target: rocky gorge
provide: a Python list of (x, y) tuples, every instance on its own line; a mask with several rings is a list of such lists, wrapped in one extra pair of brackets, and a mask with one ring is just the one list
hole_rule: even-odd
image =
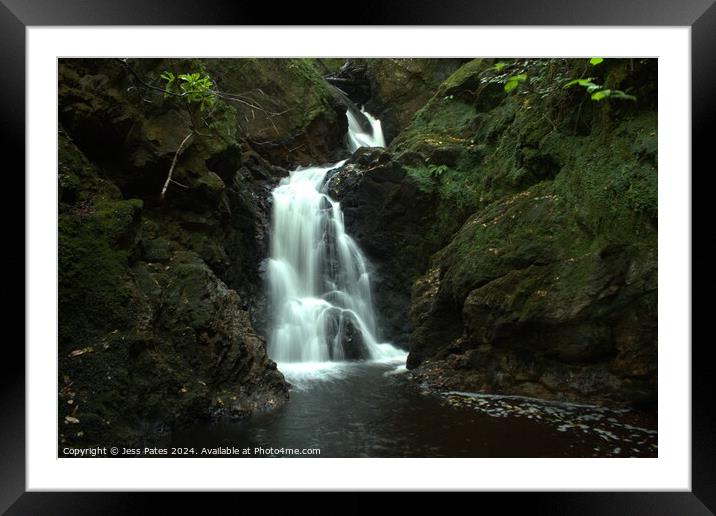
[[(158, 442), (192, 422), (259, 415), (290, 403), (290, 383), (266, 352), (271, 318), (266, 290), (273, 190), (295, 168), (346, 161), (328, 174), (324, 192), (340, 203), (346, 229), (370, 262), (373, 301), (382, 338), (407, 351), (407, 374), (414, 383), (442, 392), (465, 391), (655, 410), (657, 373), (657, 91), (655, 59), (558, 59), (61, 59), (59, 65), (58, 271), (59, 275), (59, 423), (61, 444), (86, 445), (112, 441), (130, 444)], [(387, 146), (346, 151), (347, 111), (362, 106), (382, 121)], [(166, 93), (164, 74), (202, 73), (212, 79), (216, 98), (206, 111)]]

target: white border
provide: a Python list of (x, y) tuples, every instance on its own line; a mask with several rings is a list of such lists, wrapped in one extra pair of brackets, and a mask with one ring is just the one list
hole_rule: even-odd
[[(329, 489), (594, 490), (690, 490), (691, 417), (690, 400), (690, 98), (690, 28), (551, 28), (462, 27), (458, 28), (230, 28), (29, 27), (27, 33), (27, 298), (27, 490), (138, 490)], [(160, 56), (466, 56), (650, 56), (659, 58), (659, 366), (659, 459), (268, 459), (56, 459), (56, 288), (56, 105), (56, 59), (60, 56)]]

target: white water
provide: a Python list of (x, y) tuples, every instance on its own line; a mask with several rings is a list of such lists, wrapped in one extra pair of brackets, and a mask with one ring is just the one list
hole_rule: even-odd
[(361, 110), (363, 114), (370, 123), (371, 127), (371, 132), (363, 132), (360, 122), (349, 109), (346, 114), (348, 121), (348, 145), (350, 152), (354, 152), (359, 148), (363, 146), (368, 147), (385, 147), (385, 142), (380, 121), (376, 119), (366, 112)]
[[(379, 341), (371, 295), (370, 277), (367, 261), (354, 241), (345, 231), (340, 203), (334, 201), (322, 191), (327, 173), (344, 164), (340, 162), (329, 166), (296, 169), (274, 189), (271, 252), (268, 275), (273, 318), (269, 341), (269, 354), (286, 376), (301, 380), (312, 377), (337, 377), (345, 370), (347, 360), (356, 358), (380, 361), (404, 361), (406, 353), (388, 343)], [(364, 112), (372, 127), (372, 133), (361, 131), (360, 123), (349, 111), (347, 115), (349, 124), (348, 143), (352, 152), (361, 146), (385, 146), (379, 121)]]

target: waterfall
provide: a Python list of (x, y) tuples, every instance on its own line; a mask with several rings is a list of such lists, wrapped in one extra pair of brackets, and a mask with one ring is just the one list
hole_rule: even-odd
[[(269, 354), (281, 369), (341, 363), (356, 359), (384, 361), (405, 359), (405, 352), (379, 340), (371, 294), (370, 276), (368, 263), (355, 241), (346, 233), (340, 204), (329, 197), (324, 191), (327, 172), (343, 165), (344, 161), (329, 166), (300, 168), (292, 171), (272, 192), (273, 202), (271, 245), (268, 271), (269, 293), (273, 312), (269, 340)], [(349, 128), (347, 138), (349, 148), (352, 152), (361, 146), (385, 146), (380, 122), (365, 112), (355, 114), (348, 110), (347, 115)]]
[(362, 118), (349, 109), (346, 114), (348, 121), (348, 142), (349, 150), (352, 152), (363, 146), (368, 147), (385, 147), (385, 142), (380, 121), (376, 119), (366, 112), (361, 109)]

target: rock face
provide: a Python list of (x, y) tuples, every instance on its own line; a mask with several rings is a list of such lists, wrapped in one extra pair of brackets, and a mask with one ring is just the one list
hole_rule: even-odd
[(344, 157), (343, 141), (347, 130), (346, 109), (334, 91), (323, 79), (311, 59), (217, 59), (207, 61), (206, 69), (216, 78), (219, 89), (223, 91), (243, 93), (242, 102), (231, 102), (236, 110), (236, 121), (239, 131), (253, 146), (258, 152), (272, 163), (288, 168), (294, 168), (299, 165), (332, 163)]
[(426, 238), (424, 229), (431, 224), (437, 200), (432, 193), (423, 191), (407, 173), (403, 165), (392, 158), (391, 154), (382, 149), (362, 148), (342, 167), (338, 170), (328, 183), (328, 192), (331, 197), (340, 201), (348, 233), (359, 242), (374, 269), (372, 273), (374, 290), (373, 297), (378, 324), (384, 337), (400, 347), (407, 348), (412, 328), (409, 316), (410, 289), (415, 278), (427, 268), (429, 255), (438, 250), (443, 241)]
[[(657, 316), (656, 70), (652, 61), (607, 60), (594, 74), (601, 85), (635, 94), (637, 101), (594, 102), (581, 90), (565, 90), (561, 85), (583, 72), (583, 61), (559, 60), (549, 68), (541, 60), (517, 60), (498, 68), (489, 60), (472, 60), (449, 77), (385, 151), (366, 151), (355, 156), (333, 178), (330, 191), (343, 203), (347, 226), (372, 259), (377, 269), (376, 300), (380, 312), (410, 313), (412, 328), (401, 327), (399, 320), (387, 321), (388, 339), (410, 343), (408, 364), (414, 378), (442, 389), (491, 392), (615, 404), (654, 404), (656, 397)], [(508, 76), (520, 73), (534, 79), (509, 94), (502, 88)], [(409, 303), (405, 285), (412, 285)]]
[(590, 237), (564, 214), (572, 210), (551, 188), (534, 188), (499, 202), (469, 219), (450, 244), (434, 256), (431, 269), (415, 283), (411, 315), (417, 326), (412, 338), (408, 367), (425, 366), (417, 375), (429, 378), (445, 387), (480, 391), (517, 393), (549, 398), (611, 402), (646, 403), (654, 399), (656, 364), (657, 263), (655, 235), (649, 227), (635, 228), (636, 243), (607, 243), (593, 246)]
[(347, 60), (336, 70), (332, 72), (327, 71), (326, 80), (342, 91), (355, 103), (359, 106), (363, 105), (371, 99), (371, 84), (367, 76), (367, 67), (364, 60)]
[(391, 141), (401, 131), (409, 125), (416, 112), (425, 105), (434, 94), (441, 83), (457, 69), (466, 59), (440, 58), (426, 58), (424, 59), (368, 59), (366, 65), (366, 74), (371, 86), (371, 98), (366, 104), (367, 110), (381, 120), (387, 142)]
[[(270, 191), (288, 166), (331, 161), (341, 156), (346, 124), (341, 105), (307, 60), (61, 60), (59, 67), (59, 267), (60, 433), (63, 444), (86, 445), (111, 442), (127, 444), (157, 441), (178, 425), (203, 417), (239, 417), (283, 404), (288, 397), (286, 382), (266, 354), (263, 336), (265, 305), (260, 265), (267, 254)], [(219, 91), (235, 94), (238, 100), (220, 98), (210, 111), (198, 112), (152, 88), (164, 86), (158, 76), (166, 69), (180, 74), (203, 70), (213, 78)], [(176, 164), (164, 200), (159, 195), (176, 155)], [(180, 143), (191, 134), (179, 154)]]

